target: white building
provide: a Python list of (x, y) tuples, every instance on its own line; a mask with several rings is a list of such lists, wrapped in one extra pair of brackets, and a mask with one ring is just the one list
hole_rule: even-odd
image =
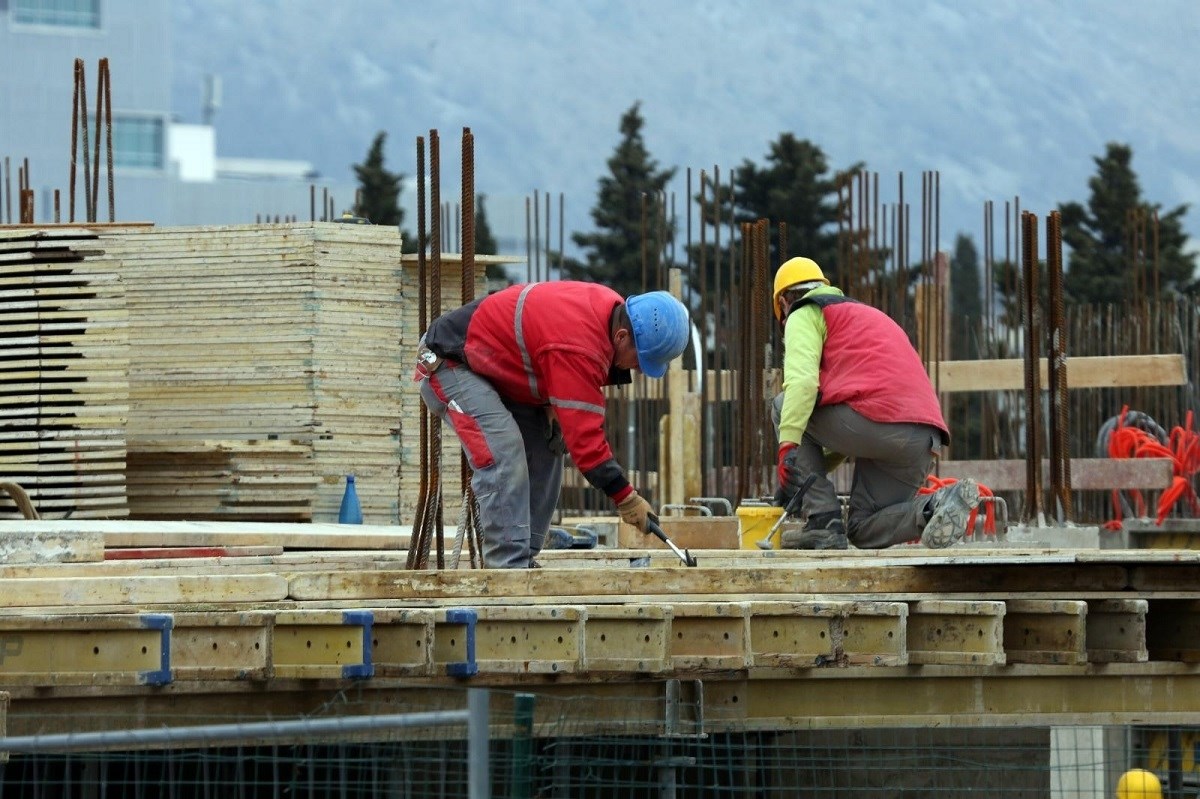
[[(220, 85), (213, 81), (205, 95), (205, 124), (179, 124), (171, 110), (171, 4), (166, 0), (0, 0), (0, 223), (19, 222), (19, 185), (27, 163), (29, 187), (35, 192), (34, 214), (37, 222), (55, 222), (55, 190), (59, 197), (59, 220), (70, 220), (71, 152), (76, 58), (84, 62), (89, 156), (94, 161), (98, 134), (96, 119), (100, 59), (108, 58), (111, 83), (114, 212), (116, 221), (147, 221), (162, 225), (234, 224), (290, 218), (305, 220), (339, 214), (353, 204), (354, 185), (323, 180), (308, 162), (221, 157), (212, 118), (220, 104)], [(83, 156), (79, 143), (76, 161), (74, 220), (85, 220)], [(96, 220), (108, 221), (107, 169), (100, 169)], [(101, 163), (105, 163), (107, 135), (101, 141)], [(269, 142), (263, 142), (263, 155), (269, 155)]]

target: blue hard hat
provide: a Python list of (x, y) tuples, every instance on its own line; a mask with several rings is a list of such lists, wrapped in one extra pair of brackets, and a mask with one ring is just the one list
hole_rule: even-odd
[(667, 291), (655, 291), (631, 296), (626, 300), (626, 308), (631, 322), (634, 341), (641, 371), (649, 377), (660, 378), (665, 374), (669, 362), (680, 356), (686, 347), (690, 332), (690, 325), (688, 312), (684, 305)]

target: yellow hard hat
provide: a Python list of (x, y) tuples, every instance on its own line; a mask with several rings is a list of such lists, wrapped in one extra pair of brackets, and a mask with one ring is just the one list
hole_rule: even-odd
[(819, 281), (829, 286), (829, 281), (818, 264), (812, 259), (804, 257), (794, 257), (783, 263), (776, 272), (774, 284), (773, 301), (773, 307), (776, 318), (782, 322), (784, 309), (781, 302), (783, 293), (789, 288), (797, 284), (815, 281)]
[(1161, 783), (1153, 772), (1138, 768), (1125, 772), (1120, 778), (1117, 784), (1116, 793), (1117, 799), (1162, 799)]

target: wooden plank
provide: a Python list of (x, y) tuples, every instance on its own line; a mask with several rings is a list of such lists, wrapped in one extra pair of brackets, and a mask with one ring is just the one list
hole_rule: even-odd
[[(1105, 490), (1117, 488), (1129, 488), (1164, 489), (1170, 486), (1173, 477), (1172, 460), (1165, 458), (1076, 458), (1071, 460), (1071, 487), (1075, 490)], [(1026, 486), (1026, 461), (1015, 460), (938, 461), (937, 474), (944, 478), (972, 477), (994, 491), (1009, 491), (1024, 490)], [(1049, 461), (1043, 459), (1041, 471), (1045, 487), (1049, 487)], [(843, 465), (840, 469), (852, 470), (852, 465)]]
[[(287, 548), (322, 549), (407, 549), (411, 526), (371, 525), (347, 525), (312, 523), (169, 521), (121, 520), (40, 520), (36, 521), (0, 520), (0, 539), (7, 535), (102, 535), (106, 548), (166, 546), (181, 547), (276, 546)], [(445, 534), (452, 537), (455, 528), (448, 527)]]
[[(1183, 354), (1158, 354), (1119, 356), (1079, 356), (1066, 358), (1068, 389), (1185, 385), (1187, 381), (1186, 366)], [(931, 365), (930, 373), (937, 390), (942, 393), (1011, 390), (1023, 389), (1025, 385), (1025, 366), (1022, 358), (972, 361), (943, 361)], [(1044, 389), (1048, 384), (1047, 359), (1042, 357), (1040, 384)]]
[(266, 602), (282, 600), (286, 595), (287, 580), (282, 576), (270, 574), (248, 574), (231, 576), (207, 575), (106, 577), (7, 579), (0, 579), (0, 595), (7, 597), (5, 609), (29, 608), (42, 606), (143, 605), (163, 605), (193, 603)]
[(675, 595), (892, 594), (966, 593), (977, 596), (991, 592), (1003, 594), (1052, 591), (1058, 594), (1128, 590), (1131, 569), (1120, 563), (1075, 564), (1072, 553), (1041, 562), (1027, 555), (1008, 558), (1009, 563), (977, 561), (971, 569), (953, 568), (961, 556), (942, 553), (944, 567), (936, 565), (938, 552), (925, 549), (911, 566), (898, 561), (889, 567), (866, 568), (853, 558), (815, 559), (765, 568), (751, 566), (715, 568), (686, 568), (676, 558), (676, 568), (496, 570), (459, 571), (450, 576), (438, 573), (403, 570), (348, 574), (333, 571), (296, 574), (290, 578), (289, 596), (296, 601), (354, 601), (400, 599), (457, 600), (493, 597), (540, 597), (577, 604), (580, 596), (630, 597)]
[(259, 546), (227, 547), (215, 546), (213, 547), (158, 547), (106, 549), (103, 554), (104, 560), (138, 560), (161, 559), (246, 557), (277, 554), (283, 553), (283, 546)]

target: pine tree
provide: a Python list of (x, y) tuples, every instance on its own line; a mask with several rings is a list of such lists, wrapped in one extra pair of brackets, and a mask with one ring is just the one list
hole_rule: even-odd
[[(478, 194), (476, 198), (476, 206), (474, 219), (475, 225), (475, 254), (480, 255), (493, 255), (498, 254), (498, 246), (489, 224), (485, 206), (486, 194)], [(507, 273), (501, 264), (488, 264), (485, 268), (485, 275), (490, 283), (500, 282), (506, 284), (511, 283)]]
[[(1104, 156), (1094, 158), (1098, 171), (1089, 181), (1091, 195), (1086, 208), (1076, 201), (1061, 205), (1063, 241), (1070, 250), (1065, 285), (1067, 298), (1076, 302), (1125, 303), (1132, 297), (1162, 293), (1194, 291), (1195, 254), (1183, 252), (1188, 239), (1181, 224), (1188, 207), (1184, 205), (1162, 214), (1161, 206), (1143, 201), (1137, 176), (1131, 166), (1132, 150), (1128, 145), (1109, 143)], [(1157, 219), (1157, 242), (1153, 221), (1156, 215)]]
[[(954, 360), (974, 360), (979, 358), (983, 307), (979, 258), (974, 242), (967, 234), (959, 233), (956, 238), (954, 252), (950, 261), (949, 336), (950, 358)], [(947, 400), (947, 422), (951, 425), (955, 458), (966, 459), (982, 457), (981, 436), (984, 415), (982, 398), (977, 391), (951, 394)]]
[(572, 233), (572, 241), (585, 251), (586, 263), (571, 258), (563, 261), (563, 274), (570, 278), (599, 282), (609, 286), (624, 296), (664, 287), (655, 284), (655, 272), (666, 258), (666, 244), (674, 239), (675, 222), (663, 219), (665, 187), (675, 173), (675, 168), (661, 170), (646, 148), (641, 132), (644, 122), (640, 112), (640, 103), (636, 103), (621, 116), (620, 129), (621, 139), (608, 161), (609, 174), (600, 178), (597, 201), (591, 212), (597, 231), (590, 233)]
[(959, 233), (956, 238), (954, 254), (950, 262), (950, 282), (951, 286), (950, 309), (953, 328), (951, 332), (950, 351), (951, 357), (956, 360), (975, 359), (979, 357), (979, 336), (983, 306), (981, 294), (981, 281), (978, 254), (973, 240), (967, 234)]
[(392, 173), (385, 168), (384, 163), (383, 147), (386, 139), (386, 132), (380, 131), (376, 136), (363, 163), (352, 165), (359, 183), (358, 201), (355, 206), (355, 215), (365, 218), (378, 225), (390, 225), (399, 227), (403, 223), (404, 213), (399, 204), (400, 187), (405, 175), (398, 173)]
[[(721, 186), (720, 197), (696, 197), (707, 224), (716, 224), (718, 216), (726, 226), (731, 218), (735, 226), (765, 218), (771, 222), (769, 258), (773, 270), (786, 257), (801, 255), (812, 258), (820, 264), (832, 282), (836, 282), (838, 244), (836, 225), (839, 218), (838, 184), (861, 166), (857, 164), (845, 172), (831, 174), (825, 153), (811, 141), (798, 139), (791, 133), (784, 133), (770, 145), (765, 166), (761, 168), (747, 159), (734, 172), (732, 197), (727, 185)], [(787, 252), (781, 253), (779, 238), (780, 222), (787, 225)], [(720, 258), (722, 262), (729, 263), (730, 251), (727, 247)], [(715, 263), (714, 252), (710, 251), (705, 259), (710, 263)], [(698, 254), (693, 254), (693, 261), (699, 263)]]

